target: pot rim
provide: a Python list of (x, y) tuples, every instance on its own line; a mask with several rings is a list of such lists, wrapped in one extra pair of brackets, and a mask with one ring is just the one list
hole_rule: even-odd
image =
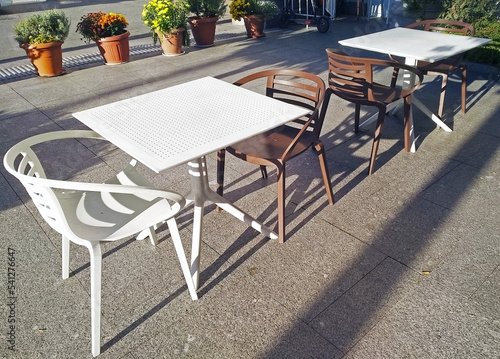
[(97, 41), (104, 42), (111, 41), (115, 41), (119, 39), (125, 37), (129, 37), (131, 32), (127, 31), (125, 33), (113, 36), (106, 37), (98, 39)]
[(19, 46), (24, 49), (29, 49), (48, 48), (53, 47), (60, 46), (65, 42), (63, 41), (54, 41), (52, 42), (36, 44), (20, 44)]

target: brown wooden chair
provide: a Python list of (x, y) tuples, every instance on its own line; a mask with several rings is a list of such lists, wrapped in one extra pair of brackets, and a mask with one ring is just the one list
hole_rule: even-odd
[[(463, 61), (463, 53), (434, 63), (423, 61), (417, 61), (417, 67), (424, 75), (435, 76), (441, 76), (442, 78), (440, 98), (438, 110), (438, 116), (443, 117), (446, 90), (449, 75), (460, 68), (461, 74), (461, 107), (462, 113), (466, 113), (466, 99), (467, 77), (467, 68)], [(474, 36), (475, 31), (472, 25), (465, 22), (453, 20), (434, 19), (432, 20), (425, 20), (413, 23), (406, 28), (419, 29), (426, 31), (444, 32), (454, 34), (466, 36)], [(393, 61), (397, 59), (392, 56), (390, 56)]]
[(271, 97), (309, 109), (310, 115), (235, 144), (225, 149), (218, 151), (217, 164), (217, 193), (223, 195), (225, 151), (243, 160), (260, 166), (263, 178), (267, 178), (266, 166), (275, 166), (277, 170), (278, 199), (278, 237), (280, 243), (285, 242), (285, 165), (287, 161), (297, 156), (312, 147), (317, 154), (329, 203), (334, 204), (333, 196), (323, 143), (319, 139), (323, 121), (320, 111), (325, 92), (325, 85), (322, 79), (315, 75), (302, 71), (283, 69), (273, 69), (259, 72), (249, 75), (235, 82), (237, 86), (248, 84), (247, 87), (254, 87), (262, 83), (265, 87), (265, 95)]
[[(329, 87), (326, 92), (322, 113), (324, 115), (332, 93), (347, 101), (355, 103), (355, 120), (354, 129), (357, 134), (359, 130), (360, 110), (361, 105), (378, 107), (378, 114), (368, 173), (373, 174), (375, 162), (381, 136), (383, 124), (388, 105), (400, 99), (404, 100), (404, 129), (405, 151), (410, 151), (410, 123), (409, 119), (410, 113), (411, 95), (421, 83), (423, 76), (421, 72), (412, 67), (396, 62), (367, 58), (350, 57), (338, 49), (325, 49), (328, 57), (329, 71), (328, 77)], [(418, 77), (413, 87), (405, 88), (402, 84), (398, 87), (397, 76), (399, 69), (410, 71)], [(392, 68), (392, 77), (387, 81), (387, 85), (374, 81), (374, 71), (383, 68)]]

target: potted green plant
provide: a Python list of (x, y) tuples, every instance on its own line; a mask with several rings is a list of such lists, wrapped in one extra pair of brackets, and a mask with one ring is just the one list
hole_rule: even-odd
[(257, 38), (265, 36), (264, 29), (265, 21), (279, 13), (279, 9), (275, 2), (260, 0), (232, 0), (229, 6), (229, 10), (232, 18), (238, 21), (243, 18), (247, 33), (248, 38)]
[(50, 77), (59, 75), (64, 73), (62, 66), (62, 44), (67, 37), (69, 32), (70, 21), (62, 11), (52, 10), (48, 10), (41, 14), (35, 14), (15, 25), (14, 26), (15, 38), (21, 48), (25, 50), (28, 57), (37, 71), (38, 75)]
[(114, 65), (124, 63), (129, 61), (129, 39), (130, 33), (126, 28), (128, 22), (122, 14), (106, 13), (100, 12), (92, 12), (82, 16), (79, 23), (77, 24), (76, 31), (82, 36), (82, 40), (88, 43), (94, 41), (96, 44), (107, 65)]
[(214, 44), (216, 24), (217, 20), (225, 13), (227, 6), (225, 0), (187, 0), (190, 10), (193, 15), (188, 20), (194, 38), (197, 46), (204, 47), (213, 46)]
[(187, 27), (187, 20), (189, 13), (189, 5), (183, 0), (174, 1), (170, 0), (151, 0), (143, 6), (142, 18), (145, 24), (151, 28), (151, 33), (155, 44), (159, 39), (164, 56), (173, 56), (182, 54), (182, 45), (189, 46), (190, 39)]

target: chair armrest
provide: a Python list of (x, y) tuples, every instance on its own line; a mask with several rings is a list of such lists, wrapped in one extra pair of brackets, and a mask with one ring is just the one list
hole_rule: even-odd
[(306, 132), (315, 116), (318, 112), (317, 108), (312, 115), (310, 117), (306, 123), (305, 123), (286, 149), (281, 157), (281, 159), (283, 162), (287, 161), (290, 157), (301, 136)]
[(374, 59), (371, 59), (365, 63), (371, 68), (366, 70), (369, 75), (371, 72), (369, 82), (373, 83), (373, 72), (375, 67), (381, 67), (392, 68), (393, 72), (390, 87), (394, 88), (396, 84), (397, 76), (400, 70), (402, 70), (410, 72), (416, 76), (417, 80), (414, 85), (410, 88), (402, 88), (399, 97), (403, 98), (409, 95), (415, 91), (421, 84), (423, 80), (423, 74), (420, 70), (415, 67), (404, 64), (398, 62)]
[(370, 59), (370, 61), (368, 62), (371, 67), (372, 73), (373, 73), (373, 66), (391, 67), (396, 70), (403, 70), (411, 72), (417, 76), (419, 80), (418, 81), (418, 86), (420, 85), (423, 80), (423, 73), (415, 67), (396, 61), (379, 60), (375, 59)]
[(130, 194), (140, 196), (149, 196), (153, 198), (161, 198), (173, 201), (180, 204), (181, 208), (185, 206), (186, 199), (180, 194), (174, 191), (158, 189), (153, 187), (137, 186), (114, 184), (98, 183), (78, 182), (64, 181), (42, 178), (30, 178), (28, 179), (37, 181), (40, 185), (57, 189), (72, 191), (87, 192), (99, 192), (123, 194)]

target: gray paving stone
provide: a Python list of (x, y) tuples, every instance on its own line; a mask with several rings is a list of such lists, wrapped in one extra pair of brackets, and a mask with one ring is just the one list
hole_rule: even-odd
[(375, 358), (399, 357), (406, 358), (426, 357), (441, 358), (491, 358), (499, 356), (498, 337), (500, 330), (500, 322), (497, 315), (492, 316), (480, 305), (450, 290), (438, 285), (433, 280), (424, 281), (411, 289), (407, 296), (393, 307), (358, 344), (355, 348), (346, 355), (347, 358), (360, 358), (368, 356)]
[(323, 336), (333, 343), (344, 352), (355, 346), (358, 341), (371, 330), (374, 325), (385, 316), (390, 309), (406, 294), (408, 290), (419, 281), (419, 275), (409, 270), (403, 265), (388, 257), (369, 273), (352, 286), (349, 291), (335, 301), (324, 311), (311, 321), (311, 326)]

